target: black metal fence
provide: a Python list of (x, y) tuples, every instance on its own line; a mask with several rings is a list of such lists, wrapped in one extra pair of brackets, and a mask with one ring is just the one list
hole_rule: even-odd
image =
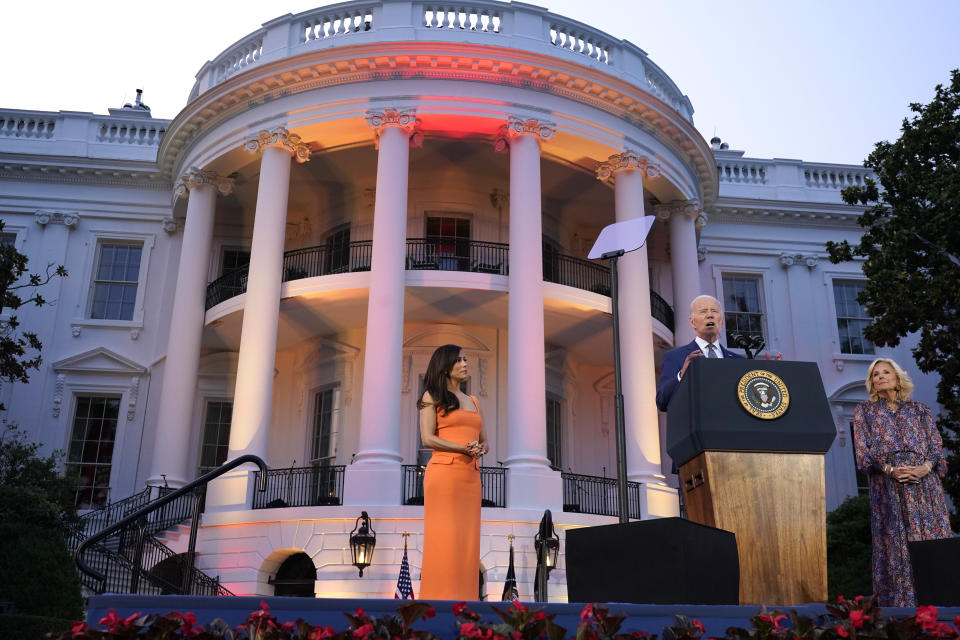
[(509, 245), (505, 243), (485, 242), (460, 239), (409, 238), (406, 242), (406, 269), (411, 270), (435, 270), (473, 272), (508, 275), (508, 255)]
[[(618, 516), (618, 506), (619, 500), (617, 482), (616, 478), (607, 478), (562, 472), (564, 511), (609, 516)], [(640, 519), (640, 483), (627, 481), (628, 505), (628, 517), (635, 519)]]
[(80, 517), (81, 530), (88, 533), (101, 531), (112, 525), (149, 502), (151, 498), (151, 487), (147, 486), (144, 490), (121, 500), (107, 505), (102, 508), (91, 511)]
[[(502, 467), (479, 467), (482, 491), (481, 507), (506, 508), (506, 469)], [(403, 486), (402, 503), (408, 505), (422, 505), (424, 501), (424, 495), (423, 482), (426, 465), (403, 465)]]
[[(343, 500), (344, 465), (297, 467), (269, 470), (266, 492), (254, 492), (252, 509), (292, 507), (341, 505)], [(259, 482), (259, 471), (256, 471), (256, 481)]]
[[(510, 246), (505, 243), (475, 241), (463, 239), (409, 238), (406, 242), (406, 269), (473, 272), (501, 275), (509, 275), (508, 255)], [(372, 255), (372, 241), (353, 241), (345, 245), (325, 245), (289, 251), (284, 254), (282, 280), (287, 281), (332, 274), (370, 270)], [(543, 281), (574, 287), (606, 296), (610, 296), (609, 267), (601, 263), (552, 252), (545, 252), (543, 258)], [(249, 267), (245, 266), (227, 273), (208, 285), (206, 309), (246, 291)], [(650, 291), (652, 316), (672, 330), (674, 326), (674, 314), (669, 304), (656, 292)]]

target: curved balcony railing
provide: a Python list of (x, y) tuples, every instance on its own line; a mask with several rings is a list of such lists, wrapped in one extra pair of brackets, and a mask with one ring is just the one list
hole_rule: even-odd
[[(457, 239), (411, 238), (406, 241), (406, 269), (470, 272), (509, 276), (509, 244)], [(351, 272), (370, 270), (372, 241), (355, 241), (345, 245), (334, 246), (326, 245), (295, 250), (284, 253), (283, 270), (283, 281)], [(543, 257), (543, 281), (577, 288), (606, 296), (610, 296), (609, 269), (606, 265), (554, 252), (546, 251)], [(227, 273), (208, 285), (206, 309), (246, 291), (248, 269), (246, 266)], [(674, 325), (673, 310), (661, 296), (651, 290), (651, 315), (673, 331)]]
[(305, 53), (342, 46), (365, 45), (403, 41), (463, 43), (494, 46), (546, 55), (591, 66), (632, 83), (664, 101), (688, 120), (692, 121), (692, 104), (672, 80), (636, 45), (579, 22), (532, 5), (491, 0), (469, 0), (453, 3), (431, 0), (355, 0), (320, 7), (294, 15), (283, 16), (269, 22), (236, 42), (199, 70), (190, 96), (191, 100), (235, 75), (264, 64)]

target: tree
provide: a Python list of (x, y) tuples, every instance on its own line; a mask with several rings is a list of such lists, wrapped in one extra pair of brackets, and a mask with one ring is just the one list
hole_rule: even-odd
[(827, 247), (832, 263), (864, 258), (863, 272), (869, 279), (858, 299), (872, 318), (864, 333), (874, 344), (894, 346), (906, 335), (919, 332), (920, 340), (913, 352), (919, 370), (940, 374), (937, 398), (943, 410), (937, 418), (948, 453), (948, 474), (943, 483), (954, 504), (954, 526), (957, 530), (960, 501), (960, 319), (957, 312), (960, 299), (960, 227), (960, 70), (953, 70), (949, 86), (939, 85), (930, 104), (911, 103), (912, 117), (904, 119), (899, 140), (879, 142), (863, 164), (875, 172), (876, 180), (867, 179), (864, 185), (850, 187), (841, 192), (845, 203), (868, 207), (857, 221), (865, 230), (858, 244), (827, 242)]
[[(40, 307), (48, 303), (39, 292), (39, 288), (48, 283), (55, 277), (64, 277), (68, 275), (65, 267), (48, 264), (44, 274), (33, 273), (28, 276), (27, 281), (17, 285), (25, 273), (29, 273), (27, 256), (19, 252), (12, 243), (0, 243), (0, 314), (6, 309), (15, 310), (32, 303)], [(27, 382), (29, 379), (28, 370), (37, 370), (42, 360), (40, 353), (43, 345), (34, 332), (26, 331), (18, 333), (19, 324), (17, 316), (13, 315), (6, 320), (0, 332), (0, 379), (12, 382)], [(25, 289), (30, 290), (26, 298), (21, 297), (20, 292)], [(0, 233), (4, 227), (4, 222), (0, 219)], [(6, 409), (0, 402), (0, 410)]]

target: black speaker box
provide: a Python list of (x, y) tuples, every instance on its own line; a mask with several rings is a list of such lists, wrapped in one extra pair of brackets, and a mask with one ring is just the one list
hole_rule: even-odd
[(739, 561), (735, 535), (731, 532), (702, 525), (679, 518), (664, 518), (643, 521), (566, 530), (565, 544), (568, 596), (569, 602), (620, 602), (642, 604), (693, 604), (716, 605), (739, 604)]
[(913, 573), (917, 601), (918, 605), (960, 606), (960, 552), (960, 537), (944, 539), (910, 542), (908, 546)]

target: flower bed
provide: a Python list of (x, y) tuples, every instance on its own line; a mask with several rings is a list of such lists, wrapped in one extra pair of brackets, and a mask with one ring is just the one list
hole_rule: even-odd
[[(413, 601), (399, 605), (396, 613), (373, 618), (359, 608), (354, 613), (345, 613), (346, 627), (338, 631), (331, 626), (313, 625), (302, 619), (282, 622), (273, 615), (265, 602), (235, 629), (221, 619), (214, 620), (205, 626), (197, 625), (195, 614), (174, 612), (162, 616), (152, 614), (121, 617), (112, 611), (100, 620), (98, 629), (77, 621), (69, 631), (48, 634), (51, 640), (178, 640), (188, 638), (209, 640), (441, 640), (431, 632), (414, 629), (416, 622), (435, 617), (435, 608), (430, 603)], [(827, 605), (828, 614), (815, 620), (795, 613), (762, 610), (751, 618), (749, 628), (728, 627), (723, 637), (727, 640), (960, 640), (960, 615), (953, 620), (953, 625), (939, 621), (936, 607), (922, 606), (910, 617), (885, 619), (872, 598), (859, 597), (849, 600), (839, 595), (836, 604)], [(450, 634), (457, 640), (657, 640), (658, 635), (640, 631), (620, 632), (627, 615), (612, 613), (607, 605), (589, 604), (583, 608), (576, 630), (569, 630), (553, 622), (556, 615), (515, 601), (505, 608), (490, 606), (498, 620), (486, 620), (463, 603), (453, 605), (454, 622)], [(661, 640), (707, 640), (704, 626), (699, 620), (677, 615), (670, 626), (663, 627)]]

